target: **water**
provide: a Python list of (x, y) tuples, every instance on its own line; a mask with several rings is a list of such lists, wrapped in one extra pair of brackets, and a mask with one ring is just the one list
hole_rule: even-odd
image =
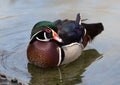
[[(25, 83), (29, 83), (31, 85), (86, 85), (119, 85), (120, 81), (120, 57), (119, 52), (120, 48), (120, 40), (119, 36), (120, 31), (119, 26), (120, 15), (119, 8), (120, 10), (119, 0), (111, 0), (107, 1), (101, 0), (65, 0), (24, 0), (0, 0), (0, 73), (5, 73), (8, 77), (12, 78), (16, 78), (20, 80)], [(76, 61), (68, 65), (63, 66), (59, 68), (49, 69), (41, 69), (32, 65), (29, 65), (26, 56), (26, 50), (29, 40), (31, 30), (34, 24), (38, 22), (39, 21), (46, 20), (53, 21), (57, 19), (75, 19), (77, 13), (81, 13), (82, 18), (85, 19), (89, 19), (84, 23), (89, 23), (102, 22), (104, 26), (105, 30), (90, 44), (88, 45), (87, 49), (80, 58)]]

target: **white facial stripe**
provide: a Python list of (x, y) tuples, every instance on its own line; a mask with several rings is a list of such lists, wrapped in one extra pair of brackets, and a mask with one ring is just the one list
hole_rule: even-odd
[(44, 32), (44, 38), (47, 39), (46, 32)]
[(39, 33), (42, 31), (39, 31), (37, 32), (32, 36), (30, 41)]
[(62, 48), (58, 47), (59, 53), (59, 60), (57, 66), (59, 66), (61, 62), (62, 58), (61, 53), (61, 49)]
[(37, 37), (35, 38), (39, 41), (49, 41), (51, 39), (40, 39)]

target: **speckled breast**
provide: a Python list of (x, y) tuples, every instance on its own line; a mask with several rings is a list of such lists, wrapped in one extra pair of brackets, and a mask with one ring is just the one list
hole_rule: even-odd
[(28, 45), (27, 51), (27, 55), (29, 62), (41, 67), (45, 68), (46, 67), (53, 67), (57, 66), (57, 65), (59, 61), (59, 54), (57, 46), (54, 42), (46, 42), (40, 41), (37, 41), (33, 42), (34, 43)]

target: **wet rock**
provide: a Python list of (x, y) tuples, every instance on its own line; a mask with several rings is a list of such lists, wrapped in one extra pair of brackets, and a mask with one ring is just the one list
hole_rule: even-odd
[(3, 74), (0, 74), (0, 85), (8, 85), (7, 77)]
[(0, 73), (0, 85), (27, 85), (25, 84), (17, 79), (18, 78), (12, 78), (14, 79), (7, 78), (7, 76), (3, 74)]
[(3, 74), (0, 74), (0, 79), (5, 80), (6, 78), (7, 77)]
[(11, 83), (18, 83), (18, 81), (15, 77), (15, 79), (11, 79)]

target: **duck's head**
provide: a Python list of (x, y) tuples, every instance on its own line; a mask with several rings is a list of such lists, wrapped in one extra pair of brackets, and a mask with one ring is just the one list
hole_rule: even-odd
[(53, 22), (43, 21), (38, 23), (33, 27), (31, 34), (31, 39), (30, 43), (31, 43), (37, 40), (40, 41), (49, 41), (53, 40), (57, 42), (62, 43), (62, 39), (58, 36), (56, 27), (51, 23)]
[(37, 40), (38, 41), (42, 41), (47, 42), (53, 40), (57, 42), (62, 43), (62, 40), (55, 31), (48, 27), (44, 27), (42, 28), (36, 33), (31, 37), (31, 39), (30, 43), (32, 43)]

